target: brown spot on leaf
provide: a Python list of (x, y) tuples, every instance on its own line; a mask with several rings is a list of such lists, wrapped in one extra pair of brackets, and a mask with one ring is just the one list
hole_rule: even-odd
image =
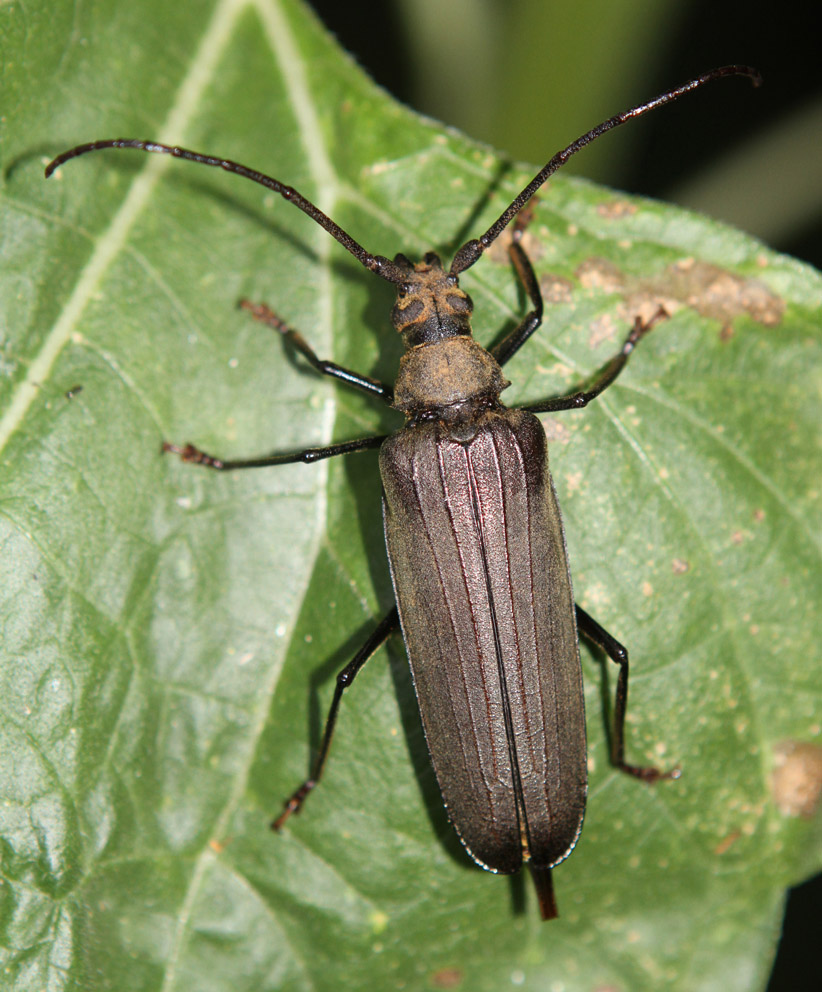
[(617, 325), (612, 315), (606, 313), (593, 320), (590, 325), (588, 339), (590, 347), (594, 349), (604, 342), (614, 340), (617, 335)]
[(539, 282), (540, 289), (545, 303), (555, 304), (566, 303), (570, 303), (572, 299), (573, 283), (569, 280), (560, 276), (554, 275), (549, 273), (540, 277)]
[(585, 288), (601, 289), (606, 292), (615, 293), (624, 291), (625, 285), (625, 276), (616, 264), (607, 260), (599, 258), (591, 258), (583, 262), (577, 269), (575, 273), (581, 285)]
[(554, 418), (549, 417), (542, 421), (547, 440), (554, 443), (559, 442), (564, 443), (568, 443), (570, 439), (570, 431), (565, 422), (562, 422)]
[(638, 208), (637, 204), (624, 200), (616, 199), (601, 203), (596, 208), (599, 215), (607, 219), (617, 219), (635, 214)]
[(732, 321), (743, 313), (764, 326), (777, 326), (781, 321), (785, 306), (784, 301), (757, 279), (743, 277), (715, 265), (690, 258), (682, 259), (650, 277), (628, 277), (614, 262), (600, 258), (591, 258), (582, 263), (575, 272), (582, 286), (622, 295), (624, 301), (619, 308), (620, 316), (628, 319), (652, 313), (661, 305), (670, 315), (684, 305), (695, 310), (701, 315), (721, 322), (720, 336), (725, 341), (733, 334)]
[(822, 791), (822, 747), (805, 742), (785, 741), (776, 745), (774, 749), (774, 767), (771, 778), (771, 789), (774, 801), (780, 811), (789, 816), (811, 818), (816, 811)]
[(442, 989), (451, 989), (456, 988), (462, 983), (464, 976), (462, 969), (456, 968), (444, 968), (434, 973), (431, 977), (431, 983), (435, 988)]
[(714, 854), (720, 856), (727, 852), (736, 842), (741, 837), (741, 831), (735, 830), (730, 833), (719, 842), (714, 849)]
[(679, 262), (670, 266), (662, 273), (666, 290), (704, 316), (720, 320), (724, 324), (743, 313), (765, 326), (776, 326), (781, 320), (785, 303), (757, 279), (744, 278), (707, 262), (695, 261), (686, 266)]

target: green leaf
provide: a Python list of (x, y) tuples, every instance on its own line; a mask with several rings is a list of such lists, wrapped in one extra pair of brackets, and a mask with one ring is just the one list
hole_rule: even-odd
[[(374, 657), (345, 701), (325, 782), (279, 837), (267, 825), (306, 773), (338, 671), (393, 602), (382, 542), (376, 454), (223, 476), (159, 455), (162, 438), (241, 458), (396, 429), (397, 416), (304, 368), (273, 334), (235, 309), (240, 297), (267, 301), (326, 357), (391, 381), (401, 351), (388, 319), (393, 294), (296, 209), (233, 176), (139, 153), (108, 152), (69, 163), (45, 183), (43, 162), (71, 144), (118, 135), (170, 140), (247, 163), (298, 187), (374, 253), (449, 251), (491, 221), (532, 174), (394, 104), (356, 69), (296, 0), (180, 4), (42, 1), (0, 6), (3, 57), (1, 527), (0, 924), (4, 989), (47, 990), (475, 989), (753, 989), (764, 982), (778, 929), (784, 888), (820, 867), (819, 819), (802, 817), (797, 792), (818, 787), (820, 691), (812, 617), (819, 601), (819, 274), (707, 219), (558, 176), (543, 193), (526, 241), (550, 303), (543, 328), (509, 364), (509, 403), (534, 401), (574, 387), (613, 354), (636, 312), (664, 303), (673, 314), (643, 342), (620, 381), (590, 409), (546, 420), (579, 601), (632, 650), (629, 756), (683, 768), (682, 780), (648, 788), (611, 770), (604, 746), (601, 668), (585, 650), (591, 772), (589, 812), (577, 851), (555, 873), (561, 920), (539, 923), (527, 879), (508, 880), (475, 869), (449, 829), (426, 755), (400, 640)], [(524, 304), (503, 250), (465, 274), (482, 344), (516, 323)]]

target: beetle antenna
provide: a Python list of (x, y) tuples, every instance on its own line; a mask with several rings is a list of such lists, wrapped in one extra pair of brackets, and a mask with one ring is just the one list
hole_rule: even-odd
[(555, 154), (550, 160), (512, 202), (489, 229), (477, 239), (468, 240), (455, 254), (450, 270), (450, 275), (455, 276), (464, 271), (476, 262), (544, 183), (577, 152), (603, 134), (633, 118), (639, 117), (717, 79), (727, 76), (747, 76), (756, 87), (763, 81), (759, 71), (749, 66), (741, 65), (727, 65), (707, 72), (649, 101), (609, 118), (578, 138), (564, 149)]
[(394, 262), (382, 256), (371, 254), (321, 210), (296, 190), (271, 177), (231, 160), (202, 154), (181, 147), (134, 139), (108, 139), (83, 144), (65, 151), (50, 162), (44, 171), (47, 179), (55, 170), (69, 160), (101, 149), (134, 149), (152, 153), (168, 154), (174, 157), (225, 170), (251, 180), (278, 194), (295, 205), (330, 234), (366, 268), (390, 282), (397, 284), (404, 282), (407, 276)]

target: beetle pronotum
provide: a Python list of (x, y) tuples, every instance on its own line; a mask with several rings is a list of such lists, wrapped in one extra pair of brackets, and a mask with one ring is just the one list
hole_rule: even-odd
[[(264, 305), (242, 304), (258, 319), (277, 329), (318, 371), (379, 398), (403, 413), (407, 423), (398, 433), (242, 461), (221, 460), (191, 445), (163, 444), (185, 460), (223, 471), (304, 462), (380, 447), (385, 533), (396, 603), (338, 678), (312, 776), (292, 794), (273, 826), (277, 829), (301, 807), (323, 773), (342, 695), (364, 663), (400, 624), (404, 635), (428, 747), (449, 817), (473, 860), (493, 872), (512, 873), (528, 862), (534, 876), (543, 919), (557, 916), (550, 871), (572, 851), (581, 830), (587, 791), (586, 740), (578, 629), (619, 665), (611, 738), (611, 761), (616, 768), (648, 782), (679, 775), (625, 762), (624, 725), (628, 683), (628, 656), (626, 650), (574, 602), (561, 519), (548, 468), (545, 435), (535, 414), (582, 408), (616, 380), (638, 341), (663, 314), (644, 322), (638, 317), (623, 344), (587, 388), (518, 409), (505, 408), (498, 397), (507, 384), (501, 368), (541, 324), (543, 304), (537, 279), (521, 244), (526, 205), (540, 187), (572, 155), (605, 132), (719, 78), (739, 74), (759, 84), (759, 73), (746, 65), (720, 67), (602, 123), (556, 154), (481, 236), (459, 247), (447, 271), (433, 251), (415, 264), (399, 253), (393, 259), (371, 254), (298, 191), (239, 163), (157, 143), (122, 139), (97, 141), (70, 149), (48, 164), (46, 176), (71, 158), (104, 148), (129, 148), (166, 154), (233, 172), (279, 193), (319, 224), (368, 269), (397, 287), (391, 321), (406, 345), (394, 387), (320, 359), (303, 337)], [(532, 307), (519, 326), (488, 352), (471, 337), (472, 301), (457, 282), (518, 215), (508, 253)]]

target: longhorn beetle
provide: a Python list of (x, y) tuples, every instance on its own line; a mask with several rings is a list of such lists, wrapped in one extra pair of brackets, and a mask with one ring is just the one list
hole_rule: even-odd
[[(366, 661), (398, 626), (402, 628), (430, 756), (451, 821), (472, 858), (489, 871), (514, 874), (526, 861), (532, 869), (543, 919), (557, 916), (550, 871), (572, 851), (581, 830), (587, 791), (586, 740), (578, 629), (619, 665), (610, 745), (615, 768), (648, 783), (680, 774), (627, 763), (623, 754), (629, 666), (627, 650), (574, 602), (561, 518), (548, 468), (545, 433), (535, 414), (585, 407), (617, 378), (638, 342), (665, 312), (644, 323), (638, 317), (622, 346), (585, 389), (515, 409), (505, 408), (498, 397), (508, 385), (501, 368), (542, 323), (543, 303), (537, 279), (520, 241), (528, 219), (523, 209), (548, 178), (576, 152), (607, 131), (721, 77), (741, 75), (760, 85), (760, 73), (748, 66), (720, 67), (599, 124), (552, 157), (482, 236), (459, 247), (447, 271), (433, 251), (415, 264), (399, 253), (393, 259), (371, 254), (298, 191), (236, 162), (148, 141), (120, 139), (97, 141), (67, 150), (47, 165), (46, 176), (72, 158), (105, 148), (130, 148), (169, 155), (239, 174), (281, 195), (319, 224), (365, 267), (397, 287), (391, 318), (406, 347), (394, 387), (319, 358), (304, 338), (266, 306), (241, 303), (253, 316), (277, 330), (317, 371), (379, 398), (405, 415), (405, 426), (394, 434), (248, 460), (226, 461), (187, 445), (162, 444), (184, 460), (222, 471), (317, 460), (379, 447), (385, 533), (396, 604), (339, 675), (311, 777), (295, 791), (272, 826), (277, 830), (299, 808), (322, 777), (342, 696)], [(471, 267), (519, 214), (508, 251), (532, 308), (519, 325), (489, 352), (471, 337), (472, 299), (458, 286), (459, 275)]]

